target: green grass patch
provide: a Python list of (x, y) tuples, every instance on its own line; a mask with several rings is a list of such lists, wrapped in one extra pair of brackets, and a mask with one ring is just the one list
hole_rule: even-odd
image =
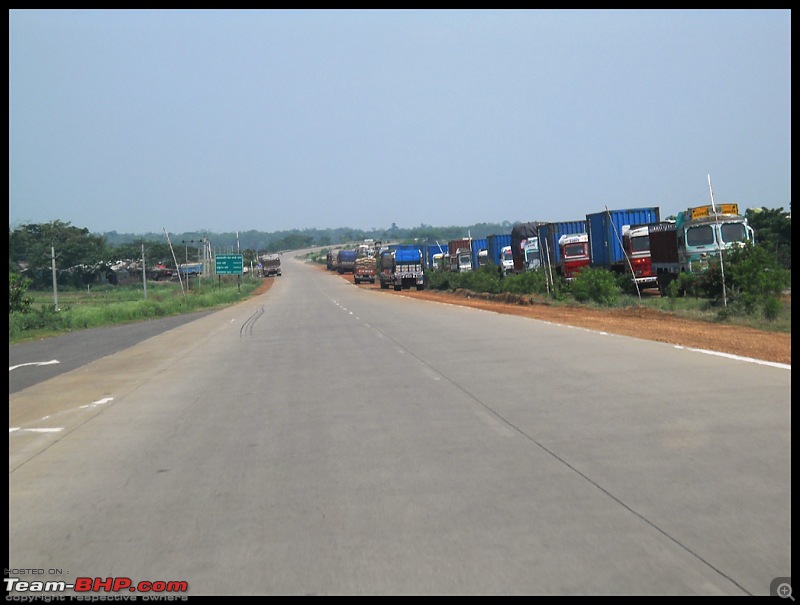
[(83, 329), (116, 325), (223, 307), (248, 298), (257, 287), (262, 284), (262, 278), (244, 277), (239, 285), (235, 276), (226, 276), (221, 279), (190, 280), (188, 289), (175, 282), (148, 284), (146, 295), (142, 284), (126, 286), (99, 286), (85, 290), (58, 291), (58, 312), (54, 308), (53, 292), (27, 291), (33, 300), (28, 313), (9, 313), (9, 345), (57, 335), (61, 333)]

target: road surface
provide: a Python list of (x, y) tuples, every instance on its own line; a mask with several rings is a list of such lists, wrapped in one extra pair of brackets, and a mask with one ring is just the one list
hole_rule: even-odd
[(768, 595), (773, 578), (791, 576), (791, 370), (705, 355), (664, 344), (364, 290), (297, 260), (285, 258), (283, 275), (266, 294), (171, 329), (9, 395), (9, 572), (21, 582), (63, 582), (85, 588), (84, 578), (131, 582), (131, 587), (186, 588), (191, 595)]

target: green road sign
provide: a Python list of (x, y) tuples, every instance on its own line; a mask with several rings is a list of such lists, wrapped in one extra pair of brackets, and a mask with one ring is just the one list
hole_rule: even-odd
[(239, 275), (243, 274), (243, 255), (237, 254), (218, 254), (215, 258), (215, 273), (218, 275)]

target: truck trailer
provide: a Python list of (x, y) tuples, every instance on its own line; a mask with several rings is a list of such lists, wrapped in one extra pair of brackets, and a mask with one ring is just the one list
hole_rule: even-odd
[(632, 277), (639, 286), (656, 287), (656, 278), (650, 263), (649, 231), (646, 225), (660, 222), (660, 211), (658, 207), (644, 207), (631, 209), (609, 210), (586, 215), (589, 255), (587, 266), (606, 269), (618, 274), (634, 272)]
[(487, 247), (488, 263), (493, 264), (505, 275), (513, 266), (513, 259), (509, 256), (511, 263), (511, 267), (506, 270), (503, 257), (503, 250), (507, 248), (510, 256), (511, 234), (492, 234), (487, 236)]

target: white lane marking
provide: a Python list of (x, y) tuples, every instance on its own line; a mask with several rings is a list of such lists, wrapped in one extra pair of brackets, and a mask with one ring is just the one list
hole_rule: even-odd
[(85, 409), (91, 407), (96, 407), (100, 405), (104, 404), (108, 402), (113, 401), (113, 397), (108, 397), (93, 402), (85, 405), (79, 406), (79, 409)]
[[(36, 432), (45, 433), (58, 432), (63, 430), (63, 427), (51, 428), (33, 428), (11, 427), (9, 429), (9, 433), (19, 431)], [(104, 404), (113, 401), (114, 397), (107, 397), (81, 406), (77, 409), (86, 409), (96, 407)], [(50, 415), (46, 415), (39, 420), (42, 421), (50, 418)]]
[(29, 362), (20, 364), (13, 366), (9, 366), (9, 371), (25, 366), (37, 366), (57, 364), (60, 363), (59, 361), (54, 359), (49, 361), (41, 362)]

